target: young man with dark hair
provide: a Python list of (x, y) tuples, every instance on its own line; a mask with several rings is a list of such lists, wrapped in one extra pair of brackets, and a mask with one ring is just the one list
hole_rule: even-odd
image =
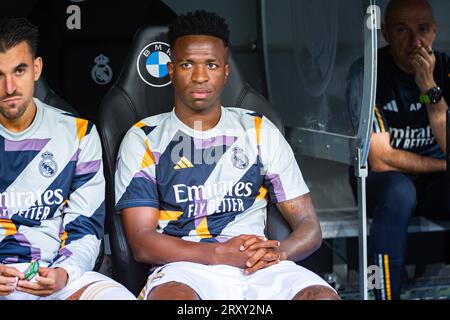
[[(276, 127), (264, 115), (238, 108), (224, 108), (221, 104), (221, 96), (230, 72), (228, 61), (229, 31), (224, 19), (212, 13), (198, 11), (178, 17), (169, 27), (169, 37), (172, 48), (168, 69), (174, 88), (175, 107), (172, 112), (149, 117), (139, 122), (129, 130), (123, 141), (119, 152), (116, 176), (116, 206), (122, 213), (127, 238), (137, 261), (154, 265), (154, 269), (140, 295), (140, 299), (340, 299), (335, 291), (320, 277), (293, 262), (304, 259), (321, 246), (321, 230), (309, 193), (290, 147)], [(285, 241), (280, 242), (266, 239), (264, 235), (268, 194), (294, 230)]]
[(34, 84), (40, 76), (43, 63), (41, 57), (35, 57), (39, 31), (24, 18), (0, 18), (0, 299), (134, 299), (133, 295), (123, 286), (102, 274), (91, 271), (98, 255), (104, 224), (104, 180), (102, 170), (101, 145), (95, 126), (88, 121), (65, 113), (33, 98)]

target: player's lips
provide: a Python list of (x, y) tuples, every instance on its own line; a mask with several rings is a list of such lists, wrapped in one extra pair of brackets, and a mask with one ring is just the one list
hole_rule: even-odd
[(7, 98), (2, 100), (2, 102), (7, 103), (14, 103), (19, 101), (20, 99), (21, 101), (21, 97), (19, 96), (15, 96), (13, 97)]
[(204, 99), (208, 97), (211, 92), (210, 90), (204, 89), (195, 89), (190, 92), (190, 95), (195, 99)]

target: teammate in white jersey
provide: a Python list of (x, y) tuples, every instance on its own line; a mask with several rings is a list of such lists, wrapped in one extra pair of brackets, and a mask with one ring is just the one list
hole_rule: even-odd
[[(228, 27), (223, 19), (212, 13), (198, 11), (178, 18), (169, 27), (169, 40), (172, 50), (171, 62), (167, 67), (174, 87), (175, 106), (173, 111), (144, 119), (131, 128), (121, 144), (116, 175), (116, 206), (122, 213), (127, 237), (137, 261), (152, 264), (155, 268), (140, 295), (142, 299), (339, 299), (337, 294), (321, 277), (293, 263), (310, 255), (321, 245), (321, 230), (309, 193), (290, 147), (275, 126), (261, 114), (237, 108), (225, 108), (221, 106), (221, 95), (229, 74), (228, 53)], [(268, 195), (294, 230), (285, 241), (266, 240), (264, 234)]]
[[(134, 299), (133, 295), (122, 285), (103, 275), (92, 271), (95, 263), (104, 229), (104, 183), (101, 146), (95, 126), (88, 121), (63, 112), (33, 98), (34, 82), (39, 78), (42, 68), (42, 61), (36, 54), (38, 30), (24, 18), (1, 18), (0, 23), (0, 299)], [(33, 260), (39, 262), (38, 274), (33, 278), (25, 278), (25, 271)]]

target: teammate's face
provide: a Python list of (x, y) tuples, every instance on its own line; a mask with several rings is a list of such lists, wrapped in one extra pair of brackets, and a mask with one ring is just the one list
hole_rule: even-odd
[(214, 107), (220, 107), (221, 103), (221, 95), (229, 74), (229, 65), (227, 61), (228, 50), (224, 45), (223, 41), (217, 37), (200, 35), (190, 35), (178, 38), (172, 50), (172, 62), (168, 64), (168, 71), (174, 87), (175, 95), (175, 106), (181, 108), (188, 108), (192, 111), (199, 112), (205, 111)]
[(34, 82), (39, 78), (42, 67), (42, 62), (41, 58), (34, 59), (27, 43), (22, 42), (5, 52), (0, 54), (0, 120), (2, 124), (12, 122), (19, 121), (23, 116), (32, 111), (30, 107), (33, 103), (32, 99), (34, 90)]
[(416, 1), (410, 5), (405, 5), (394, 9), (389, 19), (383, 27), (383, 33), (386, 40), (390, 45), (390, 53), (399, 68), (408, 74), (415, 74), (415, 70), (411, 63), (411, 59), (414, 52), (420, 47), (431, 48), (436, 36), (437, 29), (431, 9), (422, 3)]

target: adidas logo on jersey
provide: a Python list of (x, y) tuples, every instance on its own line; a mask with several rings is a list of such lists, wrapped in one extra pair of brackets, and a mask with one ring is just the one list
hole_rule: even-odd
[(392, 101), (388, 103), (388, 104), (383, 107), (383, 110), (394, 112), (398, 113), (399, 112), (398, 107), (395, 100), (392, 100)]
[(174, 167), (175, 170), (185, 169), (194, 167), (192, 163), (185, 157), (182, 157), (181, 159)]

